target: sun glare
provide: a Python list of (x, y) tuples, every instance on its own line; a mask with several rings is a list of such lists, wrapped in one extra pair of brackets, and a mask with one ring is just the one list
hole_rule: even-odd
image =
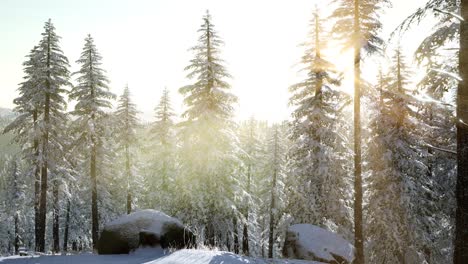
[(342, 76), (341, 83), (337, 88), (342, 91), (351, 96), (355, 95), (354, 94), (354, 84), (353, 86), (354, 81), (353, 58), (353, 50), (351, 49), (346, 50), (342, 50), (338, 47), (335, 47), (328, 49), (327, 53), (330, 59), (329, 60), (334, 64), (336, 68), (338, 73)]

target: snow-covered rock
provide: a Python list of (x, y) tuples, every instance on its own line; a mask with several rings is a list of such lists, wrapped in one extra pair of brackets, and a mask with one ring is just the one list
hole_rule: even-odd
[(288, 258), (292, 258), (318, 261), (328, 263), (351, 263), (354, 258), (354, 246), (337, 234), (316, 226), (309, 224), (297, 224), (289, 227), (287, 231), (286, 238), (283, 250), (283, 255)]
[(99, 239), (98, 246), (98, 254), (127, 254), (141, 246), (160, 246), (163, 248), (176, 248), (193, 247), (196, 243), (194, 234), (189, 230), (177, 219), (169, 216), (159, 211), (147, 209), (132, 213), (121, 217), (105, 225)]

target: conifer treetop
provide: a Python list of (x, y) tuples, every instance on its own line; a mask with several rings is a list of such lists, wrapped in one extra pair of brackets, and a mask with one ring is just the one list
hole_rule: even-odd
[(331, 19), (335, 21), (332, 31), (342, 37), (342, 45), (343, 49), (348, 49), (354, 47), (357, 43), (369, 53), (377, 52), (382, 49), (384, 42), (378, 35), (379, 30), (382, 28), (382, 24), (379, 19), (379, 15), (383, 8), (390, 5), (390, 0), (359, 0), (358, 6), (359, 18), (358, 22), (360, 26), (358, 36), (356, 36), (354, 31), (355, 19), (355, 1), (343, 0), (333, 0), (338, 6), (331, 15)]
[(123, 144), (128, 144), (132, 142), (136, 141), (136, 134), (135, 127), (137, 127), (139, 122), (138, 116), (138, 111), (135, 104), (132, 102), (129, 88), (127, 84), (123, 92), (118, 101), (117, 110), (115, 114), (118, 122), (121, 128), (119, 132)]
[(102, 57), (95, 46), (93, 38), (89, 34), (85, 39), (85, 44), (80, 57), (76, 62), (82, 66), (78, 71), (73, 73), (74, 76), (78, 76), (76, 80), (78, 83), (72, 90), (69, 95), (70, 99), (78, 101), (72, 114), (77, 115), (84, 115), (88, 113), (101, 114), (103, 113), (102, 108), (111, 108), (112, 104), (109, 100), (115, 98), (115, 95), (109, 91), (109, 81), (105, 75), (105, 71), (101, 68), (101, 64)]
[(211, 22), (211, 16), (208, 11), (203, 18), (203, 23), (198, 31), (201, 34), (198, 40), (198, 44), (190, 49), (194, 54), (194, 58), (190, 60), (190, 64), (185, 69), (188, 73), (187, 78), (197, 80), (193, 84), (185, 86), (179, 89), (179, 92), (185, 96), (184, 102), (188, 108), (182, 115), (190, 120), (209, 119), (226, 120), (232, 117), (234, 109), (232, 104), (237, 102), (237, 97), (229, 92), (230, 86), (225, 79), (231, 77), (223, 65), (224, 61), (220, 57), (220, 48), (223, 43), (214, 28), (214, 26)]

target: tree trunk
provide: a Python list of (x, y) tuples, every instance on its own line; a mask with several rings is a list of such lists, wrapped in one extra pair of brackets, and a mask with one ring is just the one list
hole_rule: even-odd
[(231, 239), (229, 233), (226, 235), (226, 239), (225, 246), (227, 250), (227, 251), (231, 251)]
[[(266, 254), (265, 244), (267, 244), (263, 242), (264, 240), (264, 236), (263, 231), (260, 235), (260, 240), (262, 241), (261, 244), (261, 254), (262, 258), (265, 258)], [(266, 227), (266, 218), (264, 217), (263, 216), (262, 221), (261, 225), (263, 229), (264, 228)]]
[(131, 185), (131, 174), (130, 157), (128, 144), (126, 147), (125, 145), (126, 164), (127, 183), (127, 214), (130, 214), (132, 210), (132, 204)]
[(47, 146), (49, 135), (48, 131), (50, 99), (50, 96), (47, 92), (46, 97), (45, 111), (44, 118), (46, 125), (45, 131), (44, 133), (42, 150), (43, 160), (41, 170), (41, 186), (39, 214), (39, 236), (38, 240), (39, 244), (38, 249), (39, 252), (45, 252), (45, 235), (46, 223), (47, 201), (48, 177), (48, 163)]
[(360, 90), (361, 78), (360, 66), (361, 60), (361, 44), (359, 40), (361, 39), (360, 28), (360, 0), (354, 0), (354, 79), (355, 77), (354, 86), (355, 89), (354, 94), (354, 167), (354, 177), (355, 175), (354, 184), (355, 197), (354, 206), (354, 228), (356, 255), (355, 263), (360, 264), (364, 264), (364, 247), (363, 224), (363, 213), (362, 202), (363, 198), (362, 181), (361, 147), (361, 131), (360, 108), (360, 98), (361, 94)]
[[(167, 183), (167, 156), (165, 156), (164, 158), (163, 156), (162, 173), (162, 183), (161, 190), (163, 191), (163, 195), (167, 195), (168, 186)], [(168, 147), (166, 146), (165, 141), (163, 141), (163, 145), (165, 150), (166, 155), (168, 154), (168, 150), (167, 152)]]
[(60, 251), (60, 247), (59, 242), (60, 244), (59, 237), (59, 184), (58, 179), (55, 179), (53, 183), (53, 249), (54, 253), (59, 253)]
[[(41, 188), (39, 210), (39, 243), (38, 252), (45, 252), (45, 239), (46, 223), (47, 201), (48, 177), (48, 143), (49, 139), (50, 109), (50, 94), (46, 92), (44, 115), (44, 120), (45, 126), (42, 145), (42, 155), (41, 180)], [(48, 87), (50, 87), (49, 82), (46, 82)]]
[[(403, 82), (401, 72), (401, 54), (399, 48), (397, 51), (397, 92), (401, 95), (405, 94), (404, 93), (403, 86)], [(405, 114), (406, 114), (404, 110), (403, 110), (398, 113), (397, 124), (397, 128), (400, 129), (403, 125), (405, 118)], [(401, 105), (403, 103), (403, 99), (399, 98), (397, 98), (397, 102)]]
[[(91, 145), (92, 143), (91, 149), (90, 166), (91, 188), (92, 195), (91, 199), (91, 203), (92, 225), (92, 239), (93, 249), (97, 250), (97, 246), (99, 235), (99, 216), (98, 212), (97, 189), (97, 174), (96, 170), (97, 150), (97, 145), (98, 143), (95, 134), (91, 134)], [(91, 119), (94, 126), (96, 123), (96, 117), (94, 111), (91, 115)], [(94, 88), (91, 84), (91, 98), (96, 99)], [(93, 62), (93, 55), (91, 50), (89, 50), (89, 60)], [(93, 69), (93, 65), (91, 62), (89, 71), (92, 76)]]
[[(45, 252), (45, 239), (46, 223), (47, 201), (48, 177), (48, 145), (49, 141), (50, 119), (50, 93), (48, 92), (50, 89), (50, 71), (48, 71), (47, 74), (46, 86), (47, 90), (45, 94), (44, 115), (44, 130), (42, 146), (42, 156), (41, 179), (41, 188), (39, 210), (39, 225), (38, 252)], [(51, 49), (50, 45), (51, 39), (50, 33), (48, 33), (47, 60), (46, 65), (48, 70), (50, 69)]]
[(234, 253), (237, 254), (239, 253), (239, 249), (240, 247), (239, 242), (238, 225), (237, 218), (235, 215), (233, 218), (233, 226), (234, 232), (233, 245)]
[(249, 256), (249, 246), (248, 229), (248, 225), (245, 223), (243, 226), (243, 238), (242, 243), (243, 249), (243, 253), (245, 256)]
[(271, 196), (270, 213), (269, 218), (270, 216), (269, 231), (269, 235), (268, 254), (268, 258), (273, 258), (274, 235), (275, 219), (276, 195), (277, 175), (278, 171), (277, 167), (278, 159), (278, 132), (277, 127), (275, 127), (274, 144), (274, 158), (275, 164), (273, 164), (274, 168), (271, 189)]
[[(427, 165), (427, 177), (432, 180), (434, 175), (434, 166), (436, 158), (435, 156), (434, 158), (435, 153), (433, 148), (428, 147), (427, 150), (428, 154)], [(430, 244), (435, 242), (434, 239), (431, 239), (431, 243), (427, 243), (423, 245), (423, 252), (425, 255), (425, 259), (429, 264), (433, 263), (431, 261), (431, 251)], [(428, 125), (433, 126), (434, 126), (433, 117), (433, 107), (431, 104), (428, 109), (427, 109), (429, 117)], [(437, 141), (434, 137), (432, 132), (428, 137), (429, 142), (432, 144), (436, 144), (435, 140), (436, 141)], [(437, 198), (432, 195), (431, 195), (431, 200), (436, 202)]]
[(209, 246), (210, 247), (215, 247), (216, 245), (215, 233), (213, 219), (211, 218), (209, 218), (206, 223), (205, 226), (205, 245)]
[(19, 235), (19, 216), (17, 212), (16, 211), (14, 218), (14, 235), (15, 233), (14, 243), (15, 255), (18, 255), (19, 253), (20, 236)]
[(41, 192), (40, 197), (39, 220), (39, 233), (38, 231), (39, 236), (38, 240), (39, 244), (38, 249), (39, 252), (45, 252), (45, 236), (46, 222), (47, 200), (47, 161), (42, 162), (44, 163), (41, 169)]
[(70, 213), (70, 208), (71, 204), (70, 199), (68, 199), (67, 204), (66, 215), (64, 231), (63, 246), (63, 251), (66, 252), (68, 251), (68, 243), (69, 231)]
[(97, 198), (97, 185), (96, 164), (96, 160), (97, 152), (96, 141), (93, 137), (92, 143), (91, 156), (90, 169), (91, 181), (92, 187), (91, 185), (92, 197), (92, 237), (93, 249), (97, 249), (97, 244), (99, 236), (99, 222)]
[(456, 197), (457, 201), (456, 216), (455, 238), (454, 247), (454, 263), (459, 264), (468, 263), (468, 124), (468, 36), (468, 0), (461, 0), (461, 15), (465, 21), (460, 21), (460, 39), (459, 62), (459, 73), (462, 80), (459, 83), (457, 94), (457, 170)]
[(7, 244), (8, 242), (7, 251), (10, 255), (11, 253), (11, 243), (12, 245), (11, 240), (11, 233), (9, 229), (7, 232), (8, 239)]
[[(320, 27), (319, 23), (320, 23), (318, 12), (318, 10), (316, 10), (315, 19), (315, 50), (316, 54), (315, 55), (317, 59), (320, 59), (321, 57), (320, 35)], [(321, 101), (322, 95), (321, 97), (322, 92), (323, 80), (323, 74), (322, 74), (324, 70), (320, 67), (318, 68), (317, 68), (315, 73), (317, 81), (315, 89), (315, 97), (320, 99)]]
[[(34, 162), (34, 180), (35, 178), (34, 187), (34, 215), (35, 217), (34, 222), (35, 244), (35, 251), (39, 251), (39, 227), (40, 219), (39, 215), (40, 193), (40, 188), (41, 180), (40, 169), (38, 161), (39, 155), (39, 140), (35, 136), (33, 143), (35, 161)], [(35, 134), (37, 130), (37, 125), (38, 113), (36, 108), (33, 112), (33, 123)]]
[(270, 216), (269, 231), (269, 235), (268, 254), (268, 258), (273, 258), (274, 237), (275, 217), (274, 219), (275, 201), (276, 198), (274, 192), (276, 192), (276, 171), (274, 175), (274, 180), (272, 188), (271, 200), (270, 211)]
[[(246, 223), (244, 223), (243, 228), (243, 232), (242, 247), (243, 253), (245, 256), (249, 256), (249, 239), (248, 232), (249, 212), (249, 205), (250, 201), (247, 201), (247, 204), (245, 210), (245, 219)], [(247, 191), (250, 195), (251, 175), (251, 169), (250, 160), (248, 165), (247, 182)]]

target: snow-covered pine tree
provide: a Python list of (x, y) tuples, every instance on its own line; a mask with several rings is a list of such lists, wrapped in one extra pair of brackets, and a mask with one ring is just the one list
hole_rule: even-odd
[(430, 241), (427, 241), (427, 233), (431, 228), (433, 224), (431, 220), (432, 215), (427, 213), (431, 205), (430, 198), (433, 194), (432, 180), (427, 178), (427, 168), (421, 154), (425, 153), (425, 148), (421, 143), (422, 132), (417, 129), (424, 125), (417, 119), (421, 116), (416, 110), (420, 105), (419, 101), (410, 95), (409, 87), (411, 75), (404, 61), (404, 57), (398, 48), (393, 58), (388, 77), (381, 75), (379, 86), (379, 98), (374, 100), (377, 114), (371, 120), (372, 137), (369, 148), (369, 155), (371, 174), (369, 178), (368, 233), (369, 241), (369, 262), (384, 261), (389, 262), (423, 262), (427, 260), (424, 255), (424, 251)]
[(375, 115), (371, 116), (370, 127), (370, 133), (371, 137), (368, 142), (369, 168), (370, 172), (368, 192), (369, 204), (367, 208), (367, 230), (366, 235), (369, 241), (366, 253), (366, 257), (369, 262), (380, 261), (391, 263), (404, 262), (404, 246), (407, 246), (407, 241), (408, 225), (405, 219), (405, 208), (402, 201), (402, 179), (395, 176), (395, 172), (391, 160), (395, 154), (387, 150), (390, 145), (395, 144), (387, 138), (387, 132), (389, 128), (395, 128), (391, 121), (391, 113), (388, 108), (390, 103), (384, 104), (388, 99), (384, 100), (384, 94), (389, 85), (389, 78), (385, 76), (382, 69), (379, 71), (379, 78), (377, 88), (373, 98), (374, 105)]
[[(97, 157), (99, 157), (96, 164), (98, 179), (99, 208), (99, 223), (106, 223), (127, 212), (126, 208), (127, 202), (127, 196), (122, 194), (127, 194), (127, 185), (121, 182), (127, 183), (127, 179), (123, 165), (125, 166), (125, 156), (119, 148), (118, 136), (116, 137), (119, 121), (112, 113), (106, 113), (98, 123), (103, 127), (100, 143), (97, 148)], [(138, 190), (142, 189), (137, 169), (139, 168), (138, 160), (133, 160), (134, 165), (132, 169), (136, 169), (132, 173), (132, 187)], [(134, 208), (138, 208), (138, 200), (141, 195), (137, 191), (132, 198)], [(118, 160), (123, 161), (116, 164)]]
[[(242, 151), (239, 157), (242, 161), (242, 165), (237, 173), (235, 178), (239, 187), (234, 199), (236, 206), (242, 208), (241, 204), (249, 203), (249, 218), (247, 225), (249, 244), (249, 255), (267, 257), (271, 248), (273, 256), (278, 256), (279, 246), (284, 238), (285, 229), (289, 224), (289, 217), (285, 217), (285, 207), (286, 203), (285, 184), (286, 150), (290, 147), (286, 135), (289, 128), (286, 123), (270, 125), (265, 121), (259, 121), (252, 118), (240, 123), (238, 132)], [(236, 252), (236, 235), (239, 239), (237, 239), (237, 250), (241, 249), (240, 240), (244, 227), (244, 211), (240, 209), (240, 213), (233, 218), (233, 224), (234, 252)], [(250, 168), (250, 193), (247, 192), (248, 161), (252, 164)], [(269, 243), (270, 238), (274, 239), (273, 243)], [(273, 179), (276, 171), (276, 181)], [(238, 219), (242, 220), (239, 226)], [(275, 134), (277, 137), (275, 142)], [(273, 218), (269, 217), (273, 214)]]
[[(235, 194), (234, 200), (242, 215), (234, 215), (233, 223), (234, 225), (234, 247), (239, 246), (244, 255), (259, 255), (260, 249), (265, 242), (261, 233), (263, 228), (259, 220), (263, 217), (266, 212), (261, 212), (261, 207), (258, 199), (265, 198), (265, 187), (268, 181), (264, 181), (263, 168), (262, 164), (266, 162), (261, 159), (265, 157), (263, 147), (263, 137), (266, 131), (260, 122), (251, 117), (248, 121), (241, 122), (238, 129), (239, 145), (241, 149), (239, 153), (239, 157), (241, 164), (236, 174), (236, 180), (241, 192)], [(241, 235), (237, 233), (237, 223), (240, 219), (241, 225), (240, 231)]]
[(460, 11), (460, 0), (428, 0), (422, 3), (421, 7), (407, 17), (392, 33), (392, 37), (396, 36), (397, 33), (404, 33), (413, 26), (419, 24), (421, 21), (429, 16), (433, 16), (437, 18), (436, 23), (434, 26), (434, 31), (429, 34), (424, 40), (423, 42), (430, 45), (425, 46), (425, 55), (434, 55), (436, 51), (446, 44), (448, 39), (457, 40), (459, 36), (459, 23), (462, 16), (457, 15)]
[[(446, 103), (453, 104), (450, 94), (454, 93), (458, 80), (451, 74), (458, 72), (458, 63), (457, 59), (459, 40), (459, 21), (450, 14), (458, 13), (459, 7), (457, 1), (445, 1), (439, 9), (449, 13), (436, 12), (438, 19), (433, 32), (425, 38), (415, 53), (418, 63), (426, 68), (427, 72), (418, 85), (424, 99), (428, 101), (422, 109), (422, 121), (430, 127), (425, 132), (424, 141), (428, 146), (428, 154), (426, 162), (428, 166), (428, 179), (433, 180), (433, 188), (434, 194), (431, 201), (434, 205), (430, 207), (434, 222), (444, 224), (433, 225), (427, 235), (429, 236), (425, 252), (426, 257), (429, 262), (453, 262), (453, 238), (455, 221), (454, 217), (456, 205), (455, 197), (456, 173), (456, 155), (452, 152), (456, 147), (456, 129), (454, 117), (455, 113)], [(446, 197), (441, 199), (436, 197)]]
[(38, 70), (41, 66), (39, 46), (35, 46), (27, 56), (28, 60), (23, 63), (25, 76), (23, 77), (24, 81), (20, 85), (18, 89), (20, 95), (13, 101), (16, 106), (14, 110), (18, 115), (15, 120), (5, 127), (3, 133), (7, 133), (13, 131), (15, 134), (14, 140), (22, 147), (23, 160), (27, 160), (30, 174), (34, 175), (34, 206), (35, 240), (36, 250), (38, 250), (39, 213), (40, 181), (39, 152), (40, 132), (38, 128), (38, 118), (41, 114), (43, 102), (43, 98), (38, 87), (40, 84), (40, 71)]
[[(433, 197), (431, 206), (425, 209), (432, 212), (432, 221), (444, 224), (434, 225), (428, 235), (426, 247), (424, 254), (428, 262), (452, 262), (452, 239), (455, 221), (453, 212), (457, 202), (451, 202), (455, 199), (454, 188), (458, 177), (461, 186), (467, 177), (466, 169), (458, 170), (457, 178), (454, 161), (458, 158), (458, 167), (468, 164), (463, 155), (457, 157), (454, 152), (455, 134), (454, 128), (457, 123), (451, 118), (452, 110), (445, 105), (447, 98), (446, 94), (456, 93), (454, 90), (459, 80), (457, 76), (459, 61), (462, 57), (460, 51), (460, 17), (456, 14), (460, 13), (461, 2), (457, 0), (442, 1), (438, 0), (430, 0), (425, 3), (405, 20), (401, 24), (394, 33), (402, 33), (429, 16), (434, 16), (436, 20), (433, 30), (420, 44), (415, 54), (418, 64), (425, 67), (427, 72), (419, 84), (422, 100), (426, 102), (422, 108), (421, 120), (430, 128), (425, 131), (423, 142), (427, 147), (426, 163), (428, 167), (427, 174), (428, 178), (433, 184)], [(465, 263), (468, 259), (468, 254), (464, 254), (467, 250), (463, 248), (468, 236), (462, 234), (466, 227), (467, 219), (463, 220), (464, 212), (457, 215), (458, 226), (463, 226), (456, 233), (461, 235), (455, 237), (455, 253), (454, 263)], [(459, 135), (466, 132), (466, 128), (461, 121), (456, 127)], [(467, 210), (462, 206), (467, 203), (458, 200), (457, 212)], [(457, 97), (462, 99), (463, 93), (459, 87)], [(462, 149), (462, 141), (458, 141), (458, 150)], [(457, 101), (457, 107), (461, 106), (462, 101)], [(458, 112), (458, 121), (463, 120)], [(435, 198), (444, 196), (444, 199)], [(463, 187), (456, 190), (463, 190)], [(461, 136), (458, 140), (465, 137)]]
[(75, 132), (79, 134), (77, 138), (81, 146), (88, 150), (89, 165), (91, 181), (92, 232), (92, 237), (93, 247), (96, 247), (99, 234), (98, 190), (97, 181), (97, 163), (99, 162), (98, 149), (102, 144), (102, 138), (106, 128), (101, 123), (106, 116), (105, 109), (111, 108), (111, 99), (115, 99), (115, 95), (109, 91), (108, 82), (105, 72), (101, 67), (102, 56), (98, 52), (91, 34), (85, 38), (85, 44), (80, 57), (77, 63), (81, 65), (80, 70), (72, 74), (77, 76), (78, 85), (74, 86), (69, 95), (70, 99), (77, 101), (75, 108), (71, 113), (77, 117), (74, 122)]
[(185, 69), (189, 71), (188, 78), (196, 78), (195, 82), (179, 89), (180, 93), (185, 96), (184, 100), (187, 110), (182, 114), (186, 120), (181, 123), (181, 136), (182, 140), (181, 157), (181, 176), (192, 185), (191, 189), (184, 190), (185, 200), (187, 205), (186, 210), (190, 210), (190, 217), (186, 222), (199, 227), (206, 244), (213, 245), (220, 245), (225, 242), (225, 237), (229, 231), (226, 227), (232, 223), (226, 219), (232, 219), (232, 202), (228, 197), (232, 197), (233, 187), (233, 180), (232, 175), (237, 164), (236, 153), (237, 139), (232, 131), (234, 124), (231, 119), (233, 114), (233, 104), (237, 102), (237, 97), (229, 92), (230, 86), (225, 79), (230, 77), (220, 57), (220, 48), (223, 43), (214, 28), (210, 14), (207, 12), (203, 19), (203, 23), (198, 31), (200, 35), (198, 44), (190, 50), (196, 54)]
[(2, 239), (13, 245), (14, 252), (9, 252), (7, 253), (17, 255), (19, 247), (24, 243), (23, 239), (24, 227), (26, 223), (26, 211), (28, 210), (27, 203), (28, 205), (27, 194), (26, 177), (27, 175), (22, 172), (16, 156), (7, 157), (6, 165), (0, 172), (0, 196), (3, 202), (0, 205), (0, 211), (4, 213), (6, 219), (1, 219), (6, 228), (12, 228), (9, 233), (13, 235), (7, 238), (3, 237)]
[(285, 143), (286, 141), (285, 134), (286, 126), (278, 124), (274, 124), (271, 129), (272, 131), (269, 136), (267, 152), (269, 155), (268, 165), (266, 168), (266, 174), (269, 175), (269, 183), (270, 191), (269, 189), (270, 200), (268, 216), (269, 220), (268, 227), (268, 258), (275, 258), (279, 247), (274, 247), (281, 233), (278, 229), (278, 224), (281, 220), (285, 205), (283, 201), (284, 197), (284, 187), (285, 175), (286, 155), (287, 147)]
[(427, 149), (424, 162), (428, 166), (427, 175), (427, 180), (431, 182), (432, 195), (426, 198), (427, 204), (426, 209), (432, 216), (432, 223), (427, 233), (427, 241), (424, 252), (427, 261), (431, 263), (452, 262), (453, 252), (453, 233), (455, 222), (454, 218), (456, 205), (455, 195), (456, 175), (456, 157), (455, 153), (456, 145), (456, 129), (454, 119), (454, 109), (451, 105), (455, 103), (450, 95), (457, 84), (457, 80), (438, 71), (429, 69), (439, 69), (446, 72), (456, 72), (457, 63), (453, 61), (453, 51), (448, 54), (438, 55), (432, 54), (428, 57), (423, 56), (425, 62), (420, 62), (428, 71), (424, 77), (418, 84), (418, 95), (424, 103), (420, 110), (420, 120), (427, 126), (423, 133), (422, 143)]
[(331, 16), (336, 21), (332, 31), (338, 35), (345, 49), (353, 49), (354, 53), (353, 59), (354, 63), (354, 142), (354, 193), (355, 197), (354, 206), (354, 230), (355, 240), (354, 245), (356, 249), (356, 263), (364, 264), (364, 245), (363, 222), (363, 209), (362, 154), (361, 145), (362, 141), (361, 136), (361, 88), (362, 84), (361, 75), (361, 62), (363, 57), (361, 53), (363, 49), (369, 53), (377, 52), (382, 44), (382, 40), (377, 35), (382, 26), (379, 20), (379, 14), (383, 6), (390, 2), (387, 0), (380, 1), (370, 0), (333, 0), (338, 6)]
[(254, 212), (258, 210), (255, 200), (257, 193), (255, 192), (257, 181), (260, 177), (261, 169), (259, 161), (261, 149), (261, 145), (259, 137), (259, 122), (252, 117), (250, 119), (242, 128), (244, 128), (239, 135), (240, 141), (240, 145), (243, 150), (241, 157), (240, 157), (244, 165), (242, 174), (246, 176), (242, 179), (243, 183), (241, 186), (244, 191), (244, 199), (242, 208), (244, 220), (243, 219), (242, 236), (242, 253), (246, 255), (251, 255), (250, 243), (251, 237), (249, 239), (249, 229), (253, 229), (255, 224), (253, 220), (256, 216), (249, 219), (250, 210)]
[(338, 148), (342, 143), (343, 139), (337, 128), (340, 121), (338, 112), (345, 102), (346, 97), (341, 93), (335, 90), (332, 86), (338, 82), (333, 76), (334, 66), (323, 58), (322, 52), (325, 48), (324, 33), (318, 11), (316, 11), (311, 24), (312, 29), (309, 35), (309, 41), (305, 44), (307, 48), (306, 53), (301, 59), (307, 74), (304, 80), (290, 87), (291, 96), (290, 103), (294, 108), (292, 115), (293, 119), (291, 123), (290, 137), (292, 146), (289, 151), (289, 168), (291, 176), (288, 180), (288, 210), (296, 223), (309, 223), (329, 228), (336, 231), (336, 226), (344, 228), (349, 218), (346, 214), (345, 206), (346, 196), (346, 181), (347, 169), (339, 157), (345, 154)]
[(62, 88), (69, 85), (68, 59), (64, 56), (59, 44), (60, 37), (55, 32), (55, 28), (50, 19), (46, 22), (44, 27), (45, 31), (38, 46), (39, 52), (40, 67), (35, 70), (38, 71), (38, 83), (37, 88), (40, 95), (37, 99), (42, 99), (43, 101), (41, 116), (38, 117), (37, 124), (41, 134), (39, 154), (39, 162), (41, 169), (41, 187), (39, 208), (38, 239), (37, 249), (41, 252), (45, 252), (45, 237), (47, 205), (48, 177), (49, 172), (53, 173), (56, 169), (57, 162), (63, 154), (62, 151), (63, 139), (60, 132), (64, 130), (63, 126), (66, 122), (67, 117), (65, 113), (66, 102), (63, 96), (67, 91)]
[[(88, 153), (87, 149), (79, 145), (80, 141), (76, 138), (82, 135), (77, 133), (74, 120), (68, 120), (66, 127), (63, 133), (67, 135), (68, 140), (64, 146), (64, 153), (60, 165), (59, 176), (57, 183), (60, 191), (58, 197), (58, 202), (55, 206), (63, 212), (58, 219), (63, 224), (59, 231), (63, 234), (62, 240), (52, 237), (54, 246), (60, 243), (62, 244), (62, 250), (66, 252), (71, 249), (77, 251), (80, 247), (80, 251), (90, 249), (92, 244), (90, 236), (91, 232), (91, 216), (89, 208), (91, 197), (88, 196), (90, 190), (89, 163), (85, 162)], [(118, 193), (120, 197), (123, 190)], [(54, 193), (54, 200), (57, 197)], [(78, 248), (77, 245), (82, 245)]]
[(61, 113), (60, 117), (57, 113), (53, 124), (54, 132), (51, 136), (51, 150), (49, 156), (50, 156), (49, 160), (53, 161), (49, 167), (49, 176), (52, 192), (52, 222), (51, 226), (52, 234), (52, 252), (56, 253), (60, 253), (60, 222), (61, 224), (60, 217), (62, 208), (65, 208), (61, 198), (68, 184), (73, 180), (76, 175), (76, 169), (73, 165), (74, 161), (74, 153), (71, 152), (73, 142), (71, 141), (68, 133), (71, 122), (68, 114)]
[[(80, 153), (73, 151), (74, 141), (71, 125), (73, 121), (68, 120), (64, 133), (69, 136), (64, 147), (65, 150), (59, 173), (62, 177), (54, 179), (54, 186), (57, 187), (54, 191), (54, 229), (60, 229), (55, 223), (60, 222), (60, 215), (58, 212), (57, 208), (64, 209), (64, 218), (62, 251), (66, 252), (68, 251), (68, 247), (70, 228), (70, 219), (71, 203), (72, 197), (78, 193), (79, 181), (81, 171), (77, 167), (80, 155)], [(60, 230), (58, 230), (56, 235), (54, 237), (54, 243), (53, 247), (56, 249), (60, 249), (60, 240), (58, 235)], [(81, 232), (86, 233), (86, 229)], [(60, 193), (56, 192), (60, 189)]]
[(175, 199), (170, 199), (171, 195), (176, 196), (176, 193), (173, 193), (174, 185), (174, 178), (176, 174), (176, 143), (175, 138), (176, 134), (175, 120), (174, 122), (175, 114), (172, 109), (169, 90), (165, 87), (158, 104), (155, 108), (155, 122), (150, 127), (150, 136), (148, 137), (151, 141), (148, 145), (151, 150), (147, 152), (149, 167), (149, 172), (146, 176), (146, 181), (149, 191), (147, 195), (149, 201), (148, 205), (152, 208), (157, 208), (167, 213), (173, 214), (177, 205), (174, 204)]
[(119, 99), (118, 106), (115, 116), (119, 129), (117, 132), (118, 142), (121, 148), (123, 148), (125, 157), (125, 172), (127, 180), (127, 201), (126, 206), (127, 210), (127, 214), (130, 214), (132, 210), (132, 190), (134, 190), (132, 171), (134, 166), (131, 158), (135, 158), (136, 161), (135, 152), (132, 150), (137, 139), (135, 130), (139, 121), (137, 116), (138, 112), (135, 105), (130, 98), (130, 92), (127, 84), (123, 93)]

